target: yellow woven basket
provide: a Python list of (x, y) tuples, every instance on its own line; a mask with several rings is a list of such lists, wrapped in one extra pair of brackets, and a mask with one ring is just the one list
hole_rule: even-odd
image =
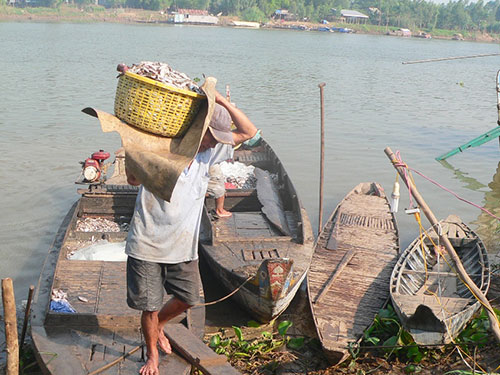
[(129, 124), (148, 132), (168, 137), (181, 137), (189, 127), (197, 113), (200, 105), (205, 96), (191, 91), (175, 88), (149, 78), (138, 75), (134, 73), (127, 72), (119, 78), (115, 99), (114, 108), (116, 117)]

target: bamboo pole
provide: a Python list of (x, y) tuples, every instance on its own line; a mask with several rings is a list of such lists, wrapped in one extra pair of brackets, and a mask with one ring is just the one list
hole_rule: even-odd
[(481, 57), (498, 56), (500, 55), (500, 53), (495, 53), (491, 54), (482, 54), (465, 56), (461, 56), (442, 58), (435, 58), (433, 59), (419, 60), (402, 62), (402, 64), (412, 64), (421, 63), (434, 62), (452, 60), (460, 59), (475, 58)]
[(491, 329), (497, 341), (500, 342), (500, 329), (499, 322), (493, 309), (488, 300), (479, 288), (474, 283), (467, 273), (461, 261), (447, 237), (443, 235), (436, 230), (438, 221), (424, 200), (411, 180), (405, 178), (404, 167), (402, 166), (398, 166), (398, 160), (390, 148), (386, 147), (384, 151), (407, 186), (411, 191), (413, 197), (431, 224), (434, 231), (439, 237), (440, 241), (444, 246), (446, 250), (455, 264), (458, 272), (463, 281), (473, 292), (476, 297), (483, 305), (486, 309), (490, 322)]
[(7, 364), (6, 375), (19, 375), (19, 353), (18, 338), (16, 314), (16, 308), (14, 291), (12, 279), (10, 278), (4, 278), (2, 281), (2, 296), (4, 312), (5, 333), (7, 349)]
[(103, 366), (96, 370), (89, 373), (88, 375), (94, 375), (99, 374), (114, 366), (128, 357), (143, 347), (143, 344), (140, 344), (121, 356), (109, 363)]
[(324, 89), (325, 83), (320, 83), (318, 86), (320, 90), (320, 102), (321, 124), (320, 147), (320, 175), (319, 198), (319, 211), (318, 230), (318, 234), (321, 232), (322, 228), (323, 204), (323, 195), (324, 173)]
[(32, 284), (29, 289), (28, 297), (25, 312), (21, 336), (20, 344), (20, 352), (22, 353), (28, 323), (31, 309), (31, 304), (34, 292), (34, 287)]

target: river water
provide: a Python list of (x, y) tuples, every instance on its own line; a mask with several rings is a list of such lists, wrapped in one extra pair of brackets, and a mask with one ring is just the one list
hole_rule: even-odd
[[(488, 57), (421, 64), (403, 65), (402, 61), (498, 53), (498, 45), (440, 40), (277, 30), (256, 30), (195, 26), (38, 23), (0, 23), (0, 179), (2, 183), (0, 239), (0, 278), (13, 277), (17, 301), (26, 298), (29, 285), (36, 283), (44, 257), (65, 214), (77, 198), (75, 181), (80, 171), (80, 162), (100, 148), (112, 153), (121, 145), (117, 133), (102, 133), (97, 120), (82, 113), (80, 109), (90, 106), (112, 113), (116, 82), (116, 64), (123, 62), (130, 64), (145, 60), (166, 62), (193, 77), (213, 76), (219, 79), (217, 87), (223, 93), (226, 84), (230, 84), (232, 100), (248, 114), (280, 157), (291, 177), (316, 229), (318, 224), (320, 111), (319, 83), (325, 82), (325, 151), (324, 220), (348, 191), (361, 181), (379, 181), (390, 194), (397, 174), (382, 150), (387, 146), (399, 151), (409, 165), (466, 199), (500, 214), (500, 196), (499, 145), (497, 140), (452, 157), (446, 166), (436, 162), (434, 158), (495, 127), (497, 123), (495, 76), (500, 64), (500, 57)], [(491, 252), (499, 251), (499, 223), (417, 175), (415, 179), (421, 193), (439, 219), (455, 212), (481, 232)], [(398, 215), (402, 249), (418, 234), (418, 228), (414, 219), (400, 211)], [(402, 185), (400, 208), (409, 207), (408, 192)]]

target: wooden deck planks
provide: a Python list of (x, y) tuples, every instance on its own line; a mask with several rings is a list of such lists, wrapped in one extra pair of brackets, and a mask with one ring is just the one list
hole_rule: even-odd
[(241, 239), (246, 240), (257, 239), (266, 239), (283, 236), (278, 230), (274, 229), (272, 225), (261, 212), (233, 212), (233, 214), (230, 218), (220, 219), (213, 223), (214, 241), (221, 242)]

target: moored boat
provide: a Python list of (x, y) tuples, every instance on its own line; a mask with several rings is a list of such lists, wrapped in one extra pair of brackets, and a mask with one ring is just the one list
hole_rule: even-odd
[[(457, 336), (480, 306), (480, 302), (475, 298), (471, 291), (461, 280), (456, 271), (456, 267), (450, 256), (440, 249), (438, 237), (430, 227), (426, 233), (414, 240), (402, 254), (392, 273), (390, 289), (393, 305), (403, 325), (411, 334), (418, 345), (436, 345), (449, 343)], [(452, 215), (439, 222), (439, 229), (449, 239), (469, 276), (479, 289), (486, 295), (490, 281), (490, 274), (488, 256), (485, 246), (477, 234), (468, 227), (458, 216)]]
[(394, 214), (390, 210), (390, 206), (383, 189), (378, 183), (360, 183), (341, 201), (323, 228), (317, 240), (307, 280), (309, 301), (317, 333), (327, 357), (331, 363), (340, 363), (349, 357), (349, 344), (358, 342), (362, 337), (363, 333), (373, 322), (374, 317), (389, 299), (389, 279), (398, 256), (399, 246), (398, 230)]
[(313, 249), (313, 238), (312, 229), (306, 212), (300, 201), (289, 177), (277, 156), (269, 145), (262, 138), (256, 146), (243, 145), (234, 152), (234, 161), (243, 165), (255, 167), (256, 186), (249, 188), (226, 188), (225, 208), (233, 213), (229, 218), (217, 218), (211, 213), (214, 207), (213, 199), (207, 198), (201, 224), (200, 241), (200, 251), (215, 275), (228, 292), (233, 291), (241, 287), (233, 298), (260, 322), (268, 322), (282, 313), (289, 304), (305, 278), (310, 262)]
[[(132, 216), (138, 188), (124, 184), (107, 184), (99, 181), (79, 190), (80, 197), (67, 214), (57, 233), (43, 265), (33, 304), (31, 327), (34, 351), (41, 369), (48, 374), (84, 374), (99, 373), (105, 370), (118, 374), (137, 374), (144, 363), (143, 339), (140, 329), (140, 312), (129, 308), (126, 302), (126, 262), (117, 254), (116, 247), (111, 256), (112, 260), (73, 260), (73, 254), (99, 244), (99, 239), (115, 245), (126, 240), (128, 224)], [(205, 319), (205, 307), (195, 307), (168, 324), (185, 324), (198, 338), (203, 335)], [(192, 366), (175, 352), (170, 355), (160, 357), (160, 372), (171, 374), (189, 374)], [(118, 156), (115, 166), (115, 175), (107, 182), (124, 182), (123, 171), (123, 157)], [(100, 172), (100, 164), (88, 165)]]

